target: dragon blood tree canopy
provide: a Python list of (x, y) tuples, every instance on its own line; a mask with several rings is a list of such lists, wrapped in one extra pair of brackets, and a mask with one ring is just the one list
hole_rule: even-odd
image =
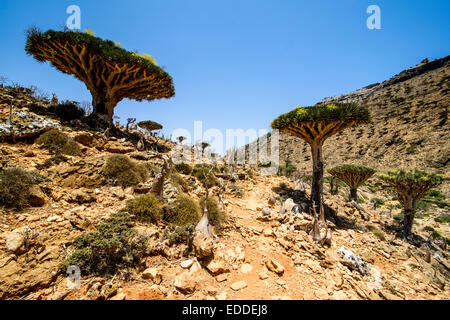
[(147, 121), (143, 121), (138, 123), (138, 126), (149, 131), (150, 132), (155, 130), (159, 130), (163, 129), (163, 126), (160, 124), (154, 121), (149, 120)]
[(404, 212), (403, 228), (404, 236), (407, 236), (411, 233), (416, 205), (419, 200), (427, 194), (430, 189), (440, 184), (444, 181), (444, 176), (441, 174), (428, 174), (424, 172), (416, 170), (394, 170), (381, 174), (378, 176), (387, 183), (395, 188), (397, 192), (399, 200), (405, 209)]
[(401, 197), (399, 199), (403, 201), (410, 199), (419, 200), (426, 195), (431, 188), (435, 187), (443, 182), (444, 178), (443, 174), (428, 174), (424, 172), (416, 170), (394, 170), (380, 174), (379, 177), (387, 183), (395, 188), (398, 193)]
[(273, 129), (278, 129), (282, 132), (294, 135), (304, 140), (310, 144), (312, 153), (313, 167), (313, 178), (311, 192), (311, 198), (319, 207), (322, 199), (323, 183), (323, 170), (322, 147), (325, 140), (335, 134), (351, 126), (370, 121), (370, 112), (366, 107), (351, 103), (335, 103), (337, 104), (318, 105), (311, 107), (298, 107), (291, 111), (281, 115), (272, 121), (271, 125)]
[(371, 177), (376, 171), (375, 169), (369, 168), (363, 166), (349, 165), (342, 165), (328, 170), (329, 174), (345, 182), (350, 188), (350, 198), (357, 201), (357, 188), (363, 183)]
[(124, 50), (114, 42), (98, 38), (91, 34), (74, 31), (56, 31), (50, 30), (43, 33), (36, 29), (30, 29), (28, 33), (25, 51), (40, 62), (50, 61), (55, 68), (64, 73), (73, 75), (84, 83), (93, 96), (93, 114), (111, 122), (115, 106), (124, 98), (140, 101), (174, 97), (175, 92), (171, 76), (158, 66), (152, 57), (148, 55), (142, 55)]
[(272, 121), (271, 125), (273, 129), (278, 129), (282, 132), (288, 133), (297, 136), (310, 144), (322, 142), (333, 135), (351, 126), (364, 122), (370, 121), (370, 112), (366, 107), (351, 103), (337, 104), (319, 105), (311, 107), (297, 107), (292, 111), (281, 115)]

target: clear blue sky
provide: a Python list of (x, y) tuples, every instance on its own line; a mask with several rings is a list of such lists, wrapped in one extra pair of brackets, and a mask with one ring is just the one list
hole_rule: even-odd
[[(66, 7), (73, 4), (81, 7), (81, 28), (91, 28), (99, 37), (120, 42), (125, 49), (151, 54), (156, 60), (174, 79), (176, 95), (173, 99), (148, 102), (122, 101), (115, 109), (122, 122), (130, 116), (143, 120), (151, 119), (165, 125), (164, 133), (169, 134), (176, 128), (185, 128), (192, 131), (194, 120), (203, 120), (204, 129), (269, 128), (273, 118), (299, 105), (305, 106), (314, 104), (324, 97), (339, 95), (388, 78), (405, 69), (414, 66), (424, 58), (436, 59), (450, 54), (450, 1), (378, 0), (307, 1), (293, 0), (126, 0), (95, 1), (59, 0), (36, 1), (20, 0), (0, 0), (0, 75), (26, 86), (35, 85), (49, 93), (56, 92), (59, 98), (81, 101), (92, 99), (83, 83), (50, 67), (48, 63), (40, 64), (24, 52), (25, 30), (33, 25), (43, 29), (61, 29), (67, 21)], [(370, 30), (366, 27), (367, 7), (373, 3), (381, 8), (381, 30)]]

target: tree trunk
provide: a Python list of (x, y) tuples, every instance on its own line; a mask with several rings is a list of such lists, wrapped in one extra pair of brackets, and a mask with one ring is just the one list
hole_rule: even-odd
[(311, 190), (311, 201), (313, 201), (318, 208), (320, 208), (323, 191), (323, 170), (322, 147), (322, 142), (316, 143), (311, 144), (313, 167), (312, 183)]
[(350, 187), (350, 200), (354, 200), (357, 204), (358, 203), (357, 190), (357, 188)]
[(162, 156), (164, 163), (160, 173), (156, 176), (154, 181), (152, 185), (150, 193), (155, 194), (159, 199), (163, 200), (163, 192), (164, 184), (165, 180), (169, 177), (173, 164), (172, 160), (170, 156)]
[(93, 94), (93, 98), (92, 102), (93, 110), (92, 115), (107, 122), (112, 124), (114, 109), (117, 104), (113, 99), (108, 99), (105, 95)]
[(211, 228), (208, 217), (207, 201), (209, 196), (209, 189), (207, 185), (207, 177), (211, 171), (206, 175), (205, 176), (204, 170), (204, 166), (202, 163), (202, 170), (205, 180), (204, 184), (205, 188), (205, 197), (203, 203), (203, 215), (201, 219), (194, 230), (197, 231), (207, 234), (212, 238), (214, 237)]
[(407, 199), (407, 205), (405, 208), (404, 212), (403, 229), (403, 233), (405, 237), (407, 237), (411, 234), (416, 206), (416, 200), (412, 198), (408, 198), (410, 199)]

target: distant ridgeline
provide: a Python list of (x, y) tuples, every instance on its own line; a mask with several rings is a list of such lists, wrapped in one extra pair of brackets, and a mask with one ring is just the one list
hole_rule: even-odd
[[(450, 128), (448, 117), (450, 105), (449, 89), (450, 83), (450, 56), (429, 62), (427, 58), (413, 68), (403, 71), (390, 79), (383, 82), (370, 85), (350, 93), (335, 97), (324, 98), (318, 104), (353, 102), (365, 105), (369, 108), (372, 114), (372, 123), (349, 129), (340, 133), (326, 141), (324, 147), (325, 169), (344, 163), (349, 163), (371, 167), (383, 170), (398, 168), (407, 169), (411, 168), (428, 171), (438, 171), (449, 175), (450, 163), (449, 164), (450, 146), (448, 135)], [(304, 141), (291, 135), (280, 133), (280, 165), (293, 165), (298, 169), (310, 169), (312, 165), (310, 157), (310, 149)], [(267, 140), (270, 144), (270, 133)]]

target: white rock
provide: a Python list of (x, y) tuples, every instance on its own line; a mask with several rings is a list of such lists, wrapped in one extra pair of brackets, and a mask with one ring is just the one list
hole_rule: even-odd
[(14, 230), (7, 235), (6, 238), (6, 246), (7, 250), (14, 252), (16, 252), (24, 243), (26, 238), (26, 234), (31, 231), (31, 229), (27, 227), (23, 227)]
[(191, 267), (193, 265), (194, 261), (191, 259), (187, 260), (186, 260), (180, 263), (180, 265), (183, 269), (187, 269)]

